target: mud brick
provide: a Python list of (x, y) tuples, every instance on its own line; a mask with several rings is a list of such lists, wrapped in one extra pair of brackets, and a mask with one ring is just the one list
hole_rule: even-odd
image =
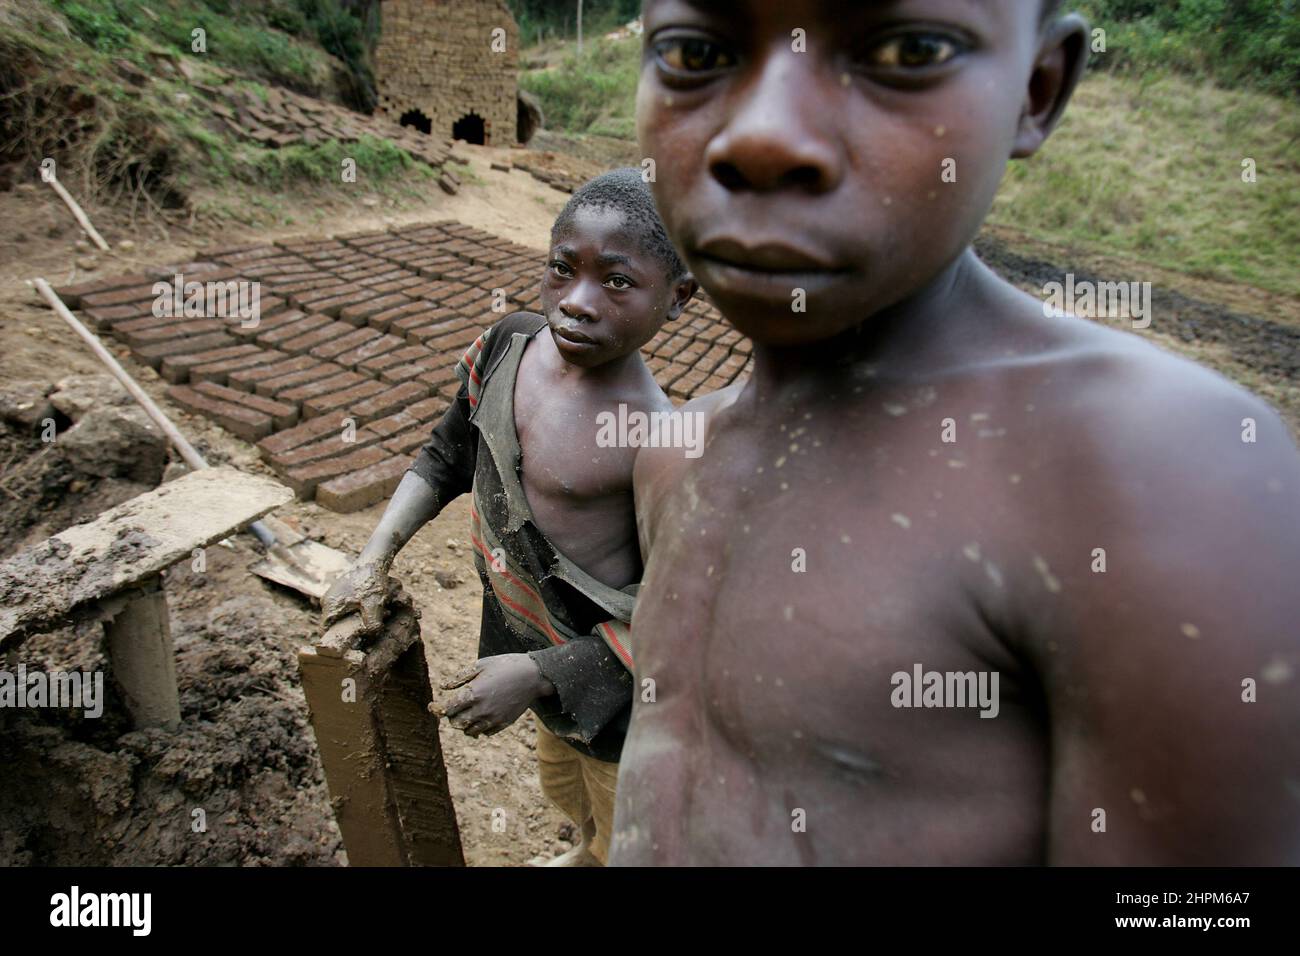
[(160, 374), (168, 382), (177, 384), (185, 382), (192, 368), (209, 363), (251, 354), (263, 355), (267, 353), (253, 345), (239, 344), (211, 350), (168, 357), (161, 364)]
[(359, 289), (350, 283), (345, 293), (332, 296), (328, 298), (315, 300), (314, 309), (337, 318), (342, 309), (346, 306), (363, 302), (378, 296), (373, 290), (363, 288)]
[(211, 419), (238, 437), (247, 441), (255, 442), (271, 433), (273, 426), (270, 416), (238, 404), (214, 398), (185, 385), (173, 385), (168, 388), (166, 393), (169, 398), (189, 411)]
[(429, 386), (421, 381), (410, 381), (378, 392), (359, 402), (348, 405), (347, 408), (359, 423), (366, 423), (400, 410), (413, 403), (427, 398), (431, 392)]
[(691, 340), (687, 337), (679, 333), (672, 336), (660, 349), (656, 350), (656, 354), (672, 359), (681, 353), (690, 344)]
[(310, 312), (321, 311), (315, 307), (315, 303), (327, 300), (346, 293), (354, 288), (350, 283), (340, 283), (336, 277), (331, 277), (331, 283), (307, 290), (301, 291), (289, 290), (283, 287), (275, 290), (279, 293), (288, 291), (291, 303), (295, 306)]
[(153, 291), (153, 284), (146, 284), (87, 294), (80, 298), (80, 308), (87, 308), (107, 307), (145, 301), (152, 302), (157, 298), (157, 294)]
[[(289, 402), (302, 402), (349, 388), (366, 381), (374, 381), (352, 372), (342, 371), (332, 375), (307, 382), (276, 394), (276, 398)], [(303, 417), (312, 417), (305, 414)]]
[[(436, 335), (423, 338), (421, 343), (432, 350), (441, 353), (448, 351), (462, 352), (471, 345), (482, 332), (483, 326), (480, 320), (468, 319), (458, 328), (452, 326)], [(461, 355), (455, 354), (455, 360), (459, 359)]]
[[(328, 458), (345, 456), (358, 449), (380, 443), (380, 436), (363, 428), (351, 430), (352, 440), (346, 440), (342, 424), (339, 428), (326, 433), (316, 440), (301, 444), (294, 448), (276, 455), (271, 455), (268, 460), (278, 472), (283, 473)], [(326, 415), (308, 421), (313, 422), (326, 417)]]
[(334, 361), (347, 368), (355, 369), (365, 360), (388, 353), (405, 346), (405, 342), (402, 338), (392, 335), (381, 335), (360, 346), (335, 357)]
[(394, 385), (417, 379), (426, 383), (430, 388), (435, 390), (449, 378), (455, 379), (454, 369), (459, 356), (445, 356), (433, 354), (429, 358), (417, 360), (388, 368), (380, 372), (380, 380)]
[(742, 336), (742, 338), (732, 346), (733, 351), (748, 356), (752, 350), (752, 341)]
[[(310, 350), (310, 354), (323, 360), (332, 360), (344, 353), (360, 347), (371, 341), (378, 339), (382, 335), (378, 331), (368, 327), (353, 329), (349, 332), (315, 347)], [(346, 326), (348, 323), (340, 323)]]
[(434, 357), (435, 353), (421, 346), (407, 346), (363, 361), (358, 367), (358, 371), (372, 375), (379, 374), (385, 369)]
[(151, 284), (161, 276), (161, 270), (134, 273), (94, 280), (78, 284), (58, 287), (53, 290), (70, 309), (76, 310), (84, 308), (84, 297), (99, 293)]
[(693, 396), (708, 376), (708, 373), (699, 369), (694, 369), (689, 373), (679, 378), (673, 385), (684, 392), (689, 396)]
[(300, 497), (310, 499), (321, 482), (366, 468), (388, 458), (391, 454), (377, 445), (371, 445), (351, 452), (341, 457), (328, 458), (291, 469), (283, 474), (284, 481)]
[(366, 430), (383, 439), (389, 438), (409, 429), (419, 426), (423, 429), (426, 436), (430, 433), (432, 422), (443, 414), (448, 404), (443, 398), (435, 396), (409, 405), (397, 412), (375, 420), (366, 425)]
[(391, 496), (414, 460), (410, 455), (396, 455), (349, 474), (334, 478), (320, 485), (317, 491), (317, 501), (324, 507), (340, 513), (348, 513), (366, 508)]
[(409, 429), (383, 441), (381, 444), (384, 449), (396, 454), (414, 454), (430, 438), (430, 428), (422, 426)]
[(364, 400), (385, 391), (385, 384), (372, 380), (365, 380), (351, 387), (325, 394), (320, 394), (304, 401), (304, 417), (311, 417), (335, 410), (346, 410), (350, 412)]
[(747, 358), (740, 354), (733, 352), (726, 357), (714, 371), (718, 374), (725, 375), (733, 375), (741, 370), (746, 363)]
[(236, 265), (243, 262), (249, 262), (261, 259), (274, 257), (281, 254), (281, 250), (273, 244), (239, 247), (233, 250), (220, 250), (207, 253), (213, 258), (219, 259), (230, 265)]
[(298, 410), (294, 405), (269, 399), (226, 387), (213, 382), (202, 382), (193, 386), (195, 391), (214, 399), (238, 405), (268, 416), (271, 420), (275, 431), (292, 427), (298, 423)]
[(278, 357), (274, 364), (263, 366), (255, 366), (234, 372), (230, 375), (227, 384), (243, 391), (254, 391), (254, 383), (315, 367), (321, 364), (307, 356), (287, 357), (282, 353), (274, 352)]
[(364, 280), (362, 283), (382, 294), (392, 294), (412, 287), (421, 284), (422, 280), (419, 276), (413, 275), (405, 270), (396, 270), (390, 279), (389, 274), (385, 274)]
[(230, 373), (243, 369), (268, 365), (283, 357), (282, 353), (254, 348), (253, 352), (194, 366), (188, 371), (191, 383), (202, 382), (212, 382), (227, 386)]
[(282, 342), (292, 339), (329, 324), (331, 321), (328, 316), (316, 314), (308, 314), (294, 320), (265, 328), (255, 336), (256, 341), (262, 345), (279, 347)]
[[(356, 326), (366, 325), (370, 317), (391, 309), (407, 304), (412, 300), (408, 297), (400, 294), (392, 294), (384, 295), (380, 294), (364, 302), (346, 306), (339, 313), (339, 319)], [(379, 290), (369, 290), (377, 293)]]
[(689, 346), (681, 351), (676, 357), (677, 361), (694, 367), (703, 356), (707, 348), (705, 344), (700, 342), (692, 342)]
[(200, 319), (181, 321), (170, 319), (154, 326), (123, 332), (120, 327), (117, 331), (129, 347), (135, 349), (180, 338), (195, 337), (224, 331), (224, 325), (220, 320), (208, 319)]
[(719, 343), (719, 341), (729, 329), (727, 325), (719, 320), (711, 320), (709, 327), (703, 331), (696, 333), (696, 340), (708, 343)]
[(690, 367), (676, 362), (670, 362), (657, 380), (660, 382), (661, 386), (667, 386), (672, 384), (678, 379), (688, 374), (692, 371)]
[(138, 361), (157, 369), (165, 359), (171, 356), (225, 347), (235, 343), (225, 332), (171, 340), (132, 350), (132, 354)]
[(438, 308), (430, 306), (426, 303), (422, 303), (425, 308), (419, 312), (412, 311), (393, 321), (387, 329), (390, 333), (409, 339), (411, 331), (454, 320), (456, 317)]
[(119, 338), (123, 338), (129, 334), (144, 330), (155, 329), (166, 326), (177, 324), (185, 320), (167, 316), (156, 316), (147, 310), (144, 314), (138, 314), (134, 317), (114, 319), (111, 324), (114, 332)]
[(417, 300), (412, 302), (409, 298), (405, 304), (386, 309), (369, 317), (367, 324), (374, 328), (384, 332), (389, 331), (391, 324), (404, 316), (421, 313), (431, 308), (429, 303)]
[(306, 318), (307, 314), (297, 310), (289, 310), (279, 312), (271, 316), (262, 316), (257, 325), (245, 327), (241, 324), (236, 324), (227, 328), (229, 332), (242, 340), (250, 342), (265, 334), (289, 324)]
[(449, 272), (462, 268), (463, 260), (451, 255), (442, 254), (421, 262), (417, 269), (419, 276), (430, 279), (441, 279)]
[(729, 385), (731, 381), (727, 378), (716, 374), (711, 374), (703, 383), (701, 391), (706, 393), (716, 391)]
[(293, 297), (303, 294), (309, 294), (327, 288), (333, 288), (339, 285), (337, 278), (329, 273), (314, 271), (313, 273), (291, 281), (277, 281), (269, 284), (272, 291), (279, 295), (287, 295), (291, 303), (298, 306)]
[(152, 302), (141, 302), (132, 304), (86, 309), (83, 315), (94, 329), (101, 331), (109, 330), (115, 323), (151, 316)]
[(320, 416), (307, 420), (292, 428), (281, 431), (264, 439), (258, 443), (259, 452), (264, 459), (270, 459), (284, 454), (293, 449), (316, 441), (333, 433), (341, 434), (348, 416), (344, 413), (340, 412)]
[(301, 354), (310, 351), (317, 346), (341, 337), (353, 331), (353, 327), (341, 322), (332, 321), (327, 324), (314, 329), (301, 335), (277, 343), (278, 348), (291, 354)]
[(695, 367), (708, 373), (716, 369), (721, 362), (731, 354), (729, 349), (724, 346), (713, 345), (695, 364)]
[(486, 312), (491, 308), (492, 298), (490, 293), (476, 288), (473, 288), (444, 300), (441, 304), (446, 308), (463, 312), (467, 310), (476, 314)]
[(667, 359), (656, 355), (646, 360), (646, 365), (654, 377), (658, 380), (662, 371), (666, 368), (669, 363)]
[(732, 347), (742, 339), (741, 333), (734, 329), (728, 328), (724, 332), (717, 340), (718, 344), (725, 345)]

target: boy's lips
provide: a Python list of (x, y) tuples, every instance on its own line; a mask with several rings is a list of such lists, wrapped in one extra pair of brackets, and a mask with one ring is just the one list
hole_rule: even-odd
[(596, 344), (596, 340), (580, 332), (573, 328), (562, 326), (553, 326), (553, 333), (569, 342), (577, 344)]
[(689, 258), (696, 277), (706, 289), (722, 294), (789, 301), (792, 290), (799, 288), (812, 296), (837, 285), (850, 271), (837, 266), (828, 257), (781, 243), (744, 243), (728, 238), (713, 238), (700, 243)]
[(703, 241), (696, 248), (697, 254), (724, 265), (761, 272), (799, 274), (840, 271), (826, 257), (788, 245), (776, 242), (744, 243), (735, 239), (719, 237)]

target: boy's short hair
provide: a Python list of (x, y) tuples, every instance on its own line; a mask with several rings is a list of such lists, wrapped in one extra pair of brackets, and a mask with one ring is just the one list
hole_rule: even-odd
[(552, 242), (572, 224), (576, 211), (581, 208), (614, 209), (622, 213), (631, 229), (637, 234), (645, 250), (661, 262), (670, 281), (675, 281), (687, 273), (687, 269), (669, 239), (654, 202), (653, 194), (638, 168), (625, 167), (605, 173), (590, 180), (576, 190), (555, 221), (551, 231)]

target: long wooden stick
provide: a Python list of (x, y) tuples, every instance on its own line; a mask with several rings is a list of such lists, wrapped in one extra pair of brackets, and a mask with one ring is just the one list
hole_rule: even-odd
[(43, 278), (36, 278), (35, 283), (36, 288), (51, 307), (87, 344), (95, 354), (162, 431), (188, 465), (196, 470), (207, 468), (207, 463), (154, 402), (127, 373), (94, 333), (85, 327), (71, 312)]
[(83, 229), (101, 251), (110, 251), (110, 247), (93, 225), (81, 207), (54, 175), (41, 177), (48, 182), (71, 211)]

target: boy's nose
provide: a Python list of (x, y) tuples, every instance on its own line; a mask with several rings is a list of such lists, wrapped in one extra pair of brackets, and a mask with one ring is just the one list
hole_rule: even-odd
[(594, 304), (589, 293), (584, 291), (585, 283), (580, 283), (571, 289), (560, 301), (558, 307), (561, 313), (569, 319), (592, 322), (597, 320), (597, 315)]
[(835, 132), (832, 105), (839, 90), (828, 91), (791, 50), (771, 55), (759, 65), (752, 80), (736, 93), (731, 118), (706, 147), (706, 168), (727, 189), (762, 191), (793, 187), (821, 193), (834, 189), (844, 174), (844, 157), (839, 138)]

